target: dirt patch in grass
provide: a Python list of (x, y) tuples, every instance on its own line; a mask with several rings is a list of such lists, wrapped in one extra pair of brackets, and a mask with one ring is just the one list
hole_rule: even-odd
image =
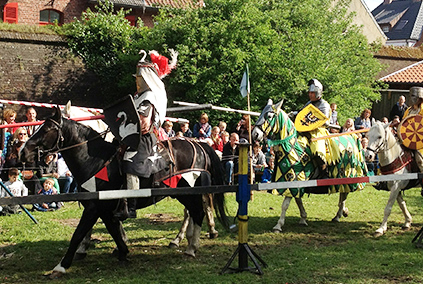
[(180, 218), (172, 214), (160, 213), (156, 213), (158, 214), (147, 214), (144, 216), (150, 220), (148, 222), (151, 224), (162, 224), (175, 222), (179, 222), (181, 221)]
[(72, 227), (76, 228), (79, 223), (80, 219), (76, 218), (72, 218), (68, 219), (58, 219), (54, 220), (61, 224)]

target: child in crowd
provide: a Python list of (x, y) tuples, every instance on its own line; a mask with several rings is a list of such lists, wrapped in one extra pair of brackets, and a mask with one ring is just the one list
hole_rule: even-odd
[(227, 131), (223, 131), (222, 133), (221, 131), (221, 136), (223, 143), (223, 145), (226, 145), (228, 143), (230, 136), (228, 132)]
[(192, 132), (189, 128), (189, 123), (187, 122), (183, 123), (180, 124), (181, 132), (182, 132), (184, 137), (193, 137), (193, 133)]
[[(54, 195), (58, 193), (54, 187), (54, 180), (50, 178), (49, 178), (44, 181), (43, 185), (43, 189), (41, 189), (38, 193), (38, 194), (45, 195)], [(40, 211), (44, 212), (54, 210), (60, 209), (61, 205), (60, 202), (49, 202), (45, 203), (39, 204), (34, 204), (34, 209)]]
[[(4, 185), (13, 195), (14, 196), (27, 196), (28, 194), (28, 188), (24, 185), (23, 181), (19, 179), (19, 170), (16, 168), (10, 168), (8, 172), (8, 176), (9, 180), (8, 181), (4, 183)], [(20, 212), (19, 207), (20, 209), (19, 205), (7, 205), (1, 208), (0, 210), (0, 214), (3, 215), (11, 214), (15, 214)], [(5, 197), (9, 196), (5, 189), (1, 189), (0, 197)]]
[(224, 132), (225, 130), (226, 132), (227, 123), (223, 121), (220, 121), (218, 126), (220, 130), (219, 134), (220, 132), (220, 134)]
[(163, 129), (164, 128), (166, 133), (169, 139), (170, 138), (175, 136), (175, 131), (173, 129), (173, 123), (170, 121), (165, 121), (163, 125)]
[(211, 137), (213, 143), (211, 145), (214, 150), (219, 150), (217, 151), (223, 152), (223, 141), (220, 135), (220, 131), (219, 127), (216, 126), (212, 128), (212, 132)]
[(263, 173), (261, 182), (264, 183), (270, 183), (274, 168), (274, 156), (271, 156), (268, 161), (268, 167), (265, 168)]
[(348, 118), (342, 128), (341, 132), (350, 132), (355, 130), (354, 124), (354, 120), (352, 118)]

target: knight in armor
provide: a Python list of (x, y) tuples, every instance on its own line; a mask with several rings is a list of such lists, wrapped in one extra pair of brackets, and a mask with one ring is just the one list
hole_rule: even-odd
[[(316, 79), (311, 79), (308, 83), (309, 88), (308, 95), (310, 100), (304, 105), (303, 109), (307, 108), (307, 106), (312, 105), (317, 108), (317, 112), (320, 112), (320, 116), (326, 121), (320, 126), (314, 129), (301, 133), (309, 139), (310, 143), (310, 147), (313, 154), (316, 162), (320, 169), (323, 171), (326, 169), (328, 163), (327, 156), (327, 146), (325, 140), (319, 140), (313, 141), (312, 138), (320, 137), (324, 136), (329, 135), (327, 128), (329, 125), (329, 121), (331, 110), (330, 106), (328, 102), (322, 98), (323, 94), (323, 87), (321, 83)], [(317, 117), (317, 113), (313, 114), (313, 116)]]
[[(410, 101), (411, 105), (405, 112), (403, 118), (405, 119), (410, 115), (418, 115), (416, 114), (423, 116), (423, 87), (411, 87), (409, 92), (410, 96)], [(421, 150), (414, 150), (413, 153), (414, 151), (415, 160), (419, 168), (419, 172), (423, 172), (423, 149), (419, 149)]]
[[(144, 61), (146, 53), (144, 51), (144, 58), (139, 61), (137, 67), (136, 79), (137, 91), (133, 98), (134, 104), (139, 117), (140, 126), (139, 141), (138, 147), (134, 148), (128, 146), (123, 156), (122, 171), (126, 174), (127, 188), (133, 190), (139, 189), (143, 182), (150, 179), (152, 175), (168, 167), (169, 160), (157, 151), (157, 143), (158, 129), (165, 120), (167, 101), (167, 96), (164, 85), (161, 79), (169, 73), (176, 65), (177, 53), (171, 50), (172, 56), (172, 61), (168, 65), (168, 59), (154, 51), (150, 51), (149, 55), (153, 63)], [(127, 218), (136, 218), (136, 198), (128, 198), (127, 202), (123, 202), (123, 205), (114, 216), (122, 220)]]

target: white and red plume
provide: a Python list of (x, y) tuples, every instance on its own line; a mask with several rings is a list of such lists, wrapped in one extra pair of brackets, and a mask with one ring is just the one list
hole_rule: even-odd
[(170, 63), (167, 57), (161, 55), (156, 51), (155, 50), (149, 51), (149, 53), (152, 63), (154, 63), (156, 68), (157, 69), (159, 78), (161, 79), (163, 78), (170, 73), (172, 69), (176, 68), (178, 52), (172, 49), (168, 49), (171, 54), (171, 59)]

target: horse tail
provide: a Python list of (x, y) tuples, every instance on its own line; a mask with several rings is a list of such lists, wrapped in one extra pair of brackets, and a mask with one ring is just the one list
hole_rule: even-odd
[[(204, 150), (205, 150), (208, 155), (210, 159), (210, 166), (209, 170), (211, 175), (212, 181), (212, 185), (224, 185), (225, 183), (224, 177), (225, 173), (223, 166), (220, 159), (213, 148), (211, 148), (208, 144), (204, 143), (199, 143)], [(224, 193), (213, 193), (213, 203), (215, 211), (217, 218), (222, 225), (225, 229), (229, 230), (229, 219), (227, 213), (227, 209), (225, 201)]]

